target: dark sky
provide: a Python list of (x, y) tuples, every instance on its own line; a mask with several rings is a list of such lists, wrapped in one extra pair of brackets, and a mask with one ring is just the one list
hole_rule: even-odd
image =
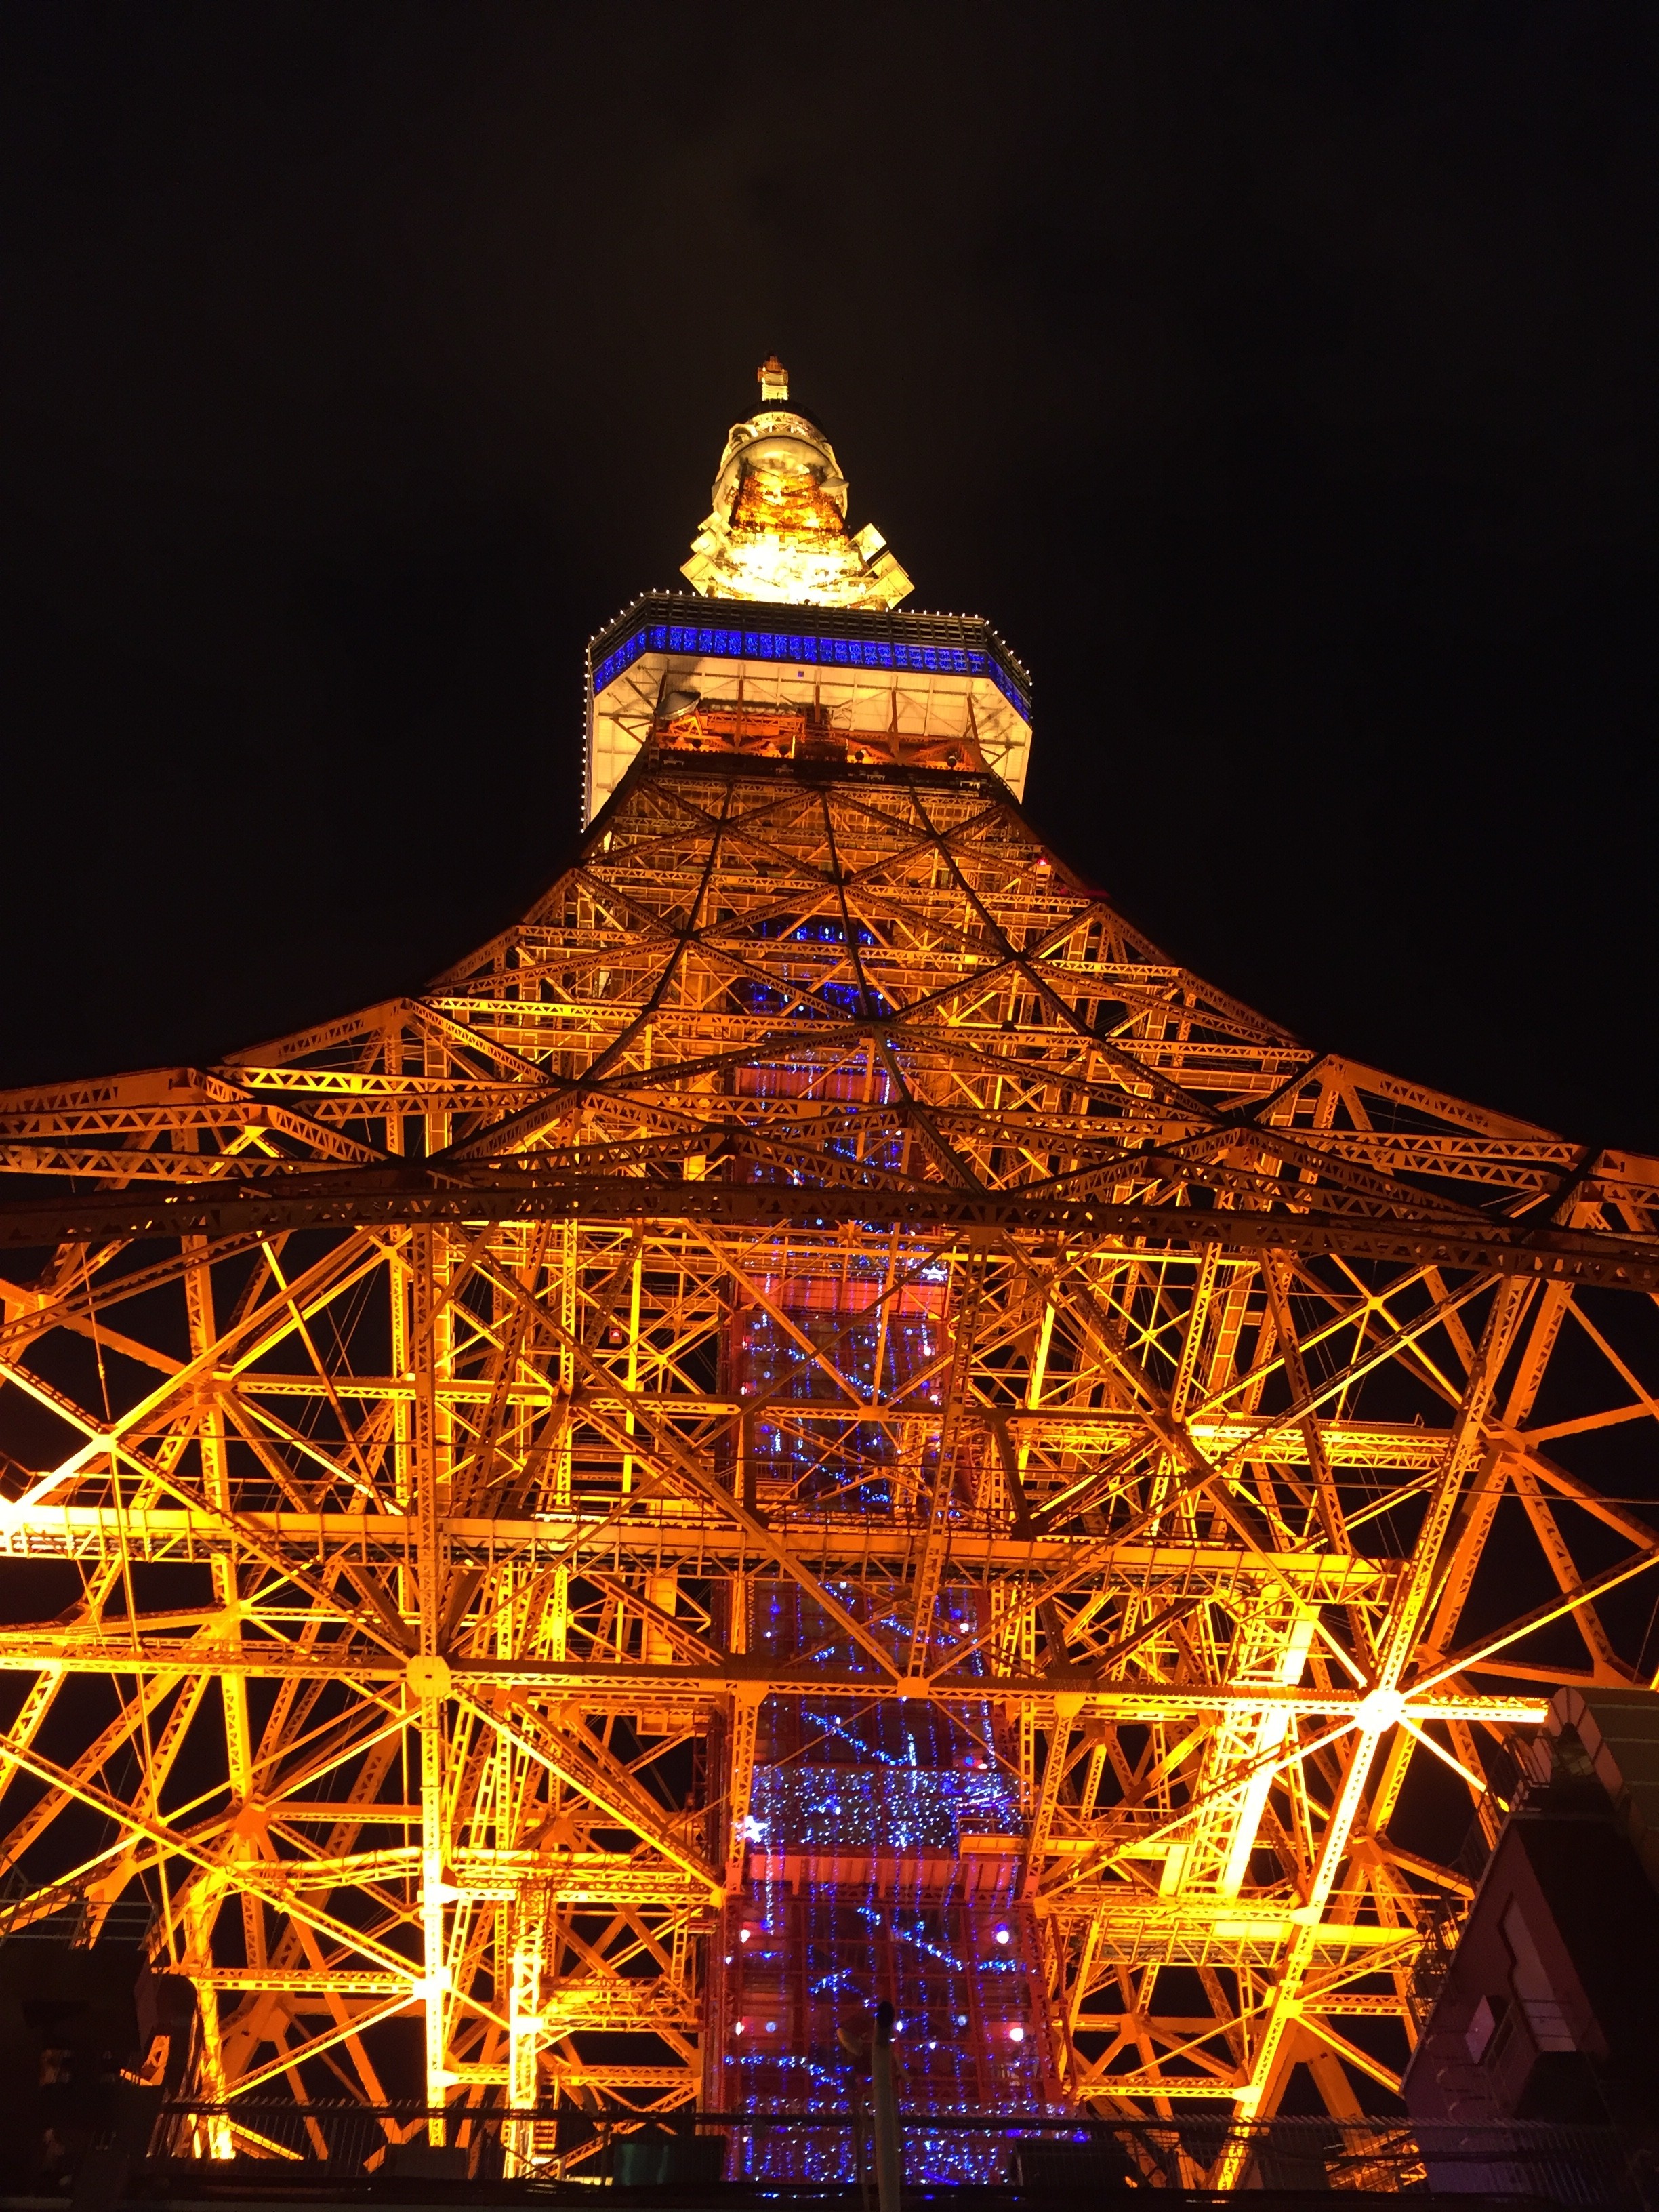
[(555, 872), (576, 834), (582, 641), (637, 589), (675, 583), (729, 422), (751, 406), (755, 362), (775, 346), (852, 477), (854, 521), (877, 520), (919, 584), (912, 605), (987, 613), (1033, 669), (1039, 714), (1030, 810), (1066, 854), (1173, 951), (1304, 1034), (1592, 1139), (1657, 1148), (1654, 549), (1656, 10), (1593, 0), (1060, 7), (451, 4), (9, 4), (0, 16), (0, 638), (6, 776), (0, 879), (7, 966), (0, 1080), (195, 1058), (406, 987), (512, 916)]

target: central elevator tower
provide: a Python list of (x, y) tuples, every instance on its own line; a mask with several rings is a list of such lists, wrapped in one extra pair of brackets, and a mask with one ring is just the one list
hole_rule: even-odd
[[(825, 786), (868, 769), (872, 799), (895, 771), (922, 772), (949, 813), (956, 777), (968, 792), (1022, 791), (1030, 743), (1030, 686), (1018, 662), (983, 621), (892, 611), (911, 584), (874, 526), (847, 531), (847, 484), (821, 428), (790, 401), (775, 359), (761, 369), (762, 407), (732, 430), (686, 573), (709, 607), (665, 598), (638, 602), (592, 645), (586, 805), (595, 814), (632, 764), (768, 768), (816, 796), (770, 811), (782, 854), (835, 888), (828, 902), (758, 877), (730, 884), (769, 964), (728, 984), (733, 1010), (799, 1032), (793, 1048), (729, 1073), (728, 1093), (807, 1115), (830, 1172), (904, 1171), (906, 1082), (887, 1024), (905, 995), (881, 988), (894, 953), (844, 896), (889, 840), (825, 804)], [(900, 1653), (918, 1693), (904, 1699), (741, 1696), (714, 1739), (726, 1805), (726, 1904), (708, 2001), (704, 2075), (712, 2099), (758, 2111), (833, 2106), (847, 2095), (846, 2028), (882, 1996), (893, 2002), (911, 2114), (1065, 2109), (1061, 2032), (1050, 2018), (1034, 1918), (1018, 1881), (1032, 1804), (1031, 1733), (989, 1694), (989, 1672), (1019, 1650), (1020, 1624), (1000, 1626), (994, 1589), (946, 1589), (936, 1565), (926, 1599), (866, 1568), (831, 1585), (871, 1638)], [(971, 1333), (984, 1297), (984, 1260), (896, 1232), (875, 1243), (779, 1238), (733, 1307), (722, 1352), (723, 1387), (743, 1407), (732, 1456), (735, 1489), (760, 1515), (940, 1528), (995, 1480), (963, 1415)], [(822, 1611), (792, 1582), (763, 1574), (735, 1579), (726, 1597), (726, 1646), (769, 1674), (859, 1674), (869, 1650), (826, 1632)], [(838, 2172), (845, 2146), (758, 2136), (751, 2171)], [(985, 1696), (935, 1705), (926, 1677), (960, 1643)], [(929, 2171), (973, 2177), (986, 2156), (944, 2133), (928, 2141)], [(787, 1187), (791, 1167), (758, 1150), (727, 1164), (728, 1179)], [(865, 1048), (826, 1055), (809, 1024), (827, 1014), (856, 1028)], [(874, 1418), (848, 1419), (848, 1385)]]

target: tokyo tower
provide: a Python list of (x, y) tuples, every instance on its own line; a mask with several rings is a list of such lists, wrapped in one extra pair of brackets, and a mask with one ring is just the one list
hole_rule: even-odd
[[(519, 2169), (583, 2170), (559, 2112), (846, 2112), (845, 2030), (887, 1998), (918, 2170), (947, 2179), (972, 2163), (929, 2119), (1000, 2112), (1269, 2115), (1301, 2067), (1332, 2115), (1388, 2103), (1418, 2028), (1415, 1968), (1472, 1894), (1458, 1837), (1496, 1833), (1523, 1743), (1560, 1684), (1640, 1684), (1659, 1540), (1646, 1513), (1659, 1405), (1659, 1160), (1601, 1150), (1309, 1046), (1170, 960), (1045, 845), (1020, 811), (1033, 726), (1027, 674), (985, 621), (901, 611), (910, 582), (872, 525), (853, 532), (836, 453), (769, 361), (757, 411), (731, 431), (682, 592), (640, 599), (592, 641), (581, 854), (522, 919), (422, 989), (196, 1067), (165, 1067), (1, 1093), (0, 1554), (7, 1562), (0, 1821), (5, 1933), (73, 1915), (82, 1942), (137, 1913), (149, 1967), (191, 1992), (184, 2092), (212, 2108), (200, 2154), (258, 2150), (258, 2100), (422, 2101), (434, 2141), (479, 2108), (511, 2112)], [(754, 2133), (750, 2171), (805, 2171), (815, 2138)]]

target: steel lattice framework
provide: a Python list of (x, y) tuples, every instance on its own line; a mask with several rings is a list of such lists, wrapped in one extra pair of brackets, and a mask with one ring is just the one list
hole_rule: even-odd
[(526, 917), (428, 989), (228, 1059), (0, 1097), (9, 1267), (0, 1359), (13, 1710), (0, 1744), (11, 1925), (147, 1896), (152, 1960), (195, 1984), (194, 2091), (385, 2097), (401, 2057), (391, 2021), (420, 2021), (430, 2100), (527, 2106), (591, 2093), (637, 2110), (829, 2098), (834, 2021), (884, 1975), (916, 1993), (908, 2094), (963, 2110), (1014, 2095), (1152, 2113), (1197, 2098), (1271, 2112), (1300, 2059), (1335, 2112), (1353, 2112), (1357, 2075), (1391, 2086), (1413, 2029), (1413, 1967), (1471, 1885), (1413, 1838), (1411, 1790), (1434, 1780), (1496, 1827), (1509, 1743), (1559, 1682), (1634, 1680), (1659, 1545), (1645, 1514), (1659, 1399), (1659, 1162), (1601, 1152), (1306, 1046), (1167, 959), (1046, 848), (994, 775), (852, 753), (768, 708), (765, 743), (676, 697), (561, 878)]

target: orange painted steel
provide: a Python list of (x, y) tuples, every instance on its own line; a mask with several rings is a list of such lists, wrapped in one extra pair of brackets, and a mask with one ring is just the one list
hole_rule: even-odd
[[(195, 1069), (150, 1071), (0, 1096), (0, 1163), (12, 1177), (0, 1360), (0, 1549), (12, 1563), (0, 1837), (11, 1928), (149, 1899), (151, 1963), (194, 1982), (193, 2094), (278, 2087), (383, 2102), (398, 2066), (436, 2103), (604, 2100), (622, 2112), (734, 2100), (726, 2065), (762, 1967), (729, 1966), (765, 1899), (809, 1899), (842, 1957), (854, 1890), (969, 1934), (1011, 1914), (1041, 2095), (1100, 2112), (1273, 2111), (1299, 2062), (1335, 2110), (1397, 2075), (1415, 2031), (1419, 1956), (1468, 1900), (1473, 1866), (1433, 1857), (1413, 1798), (1429, 1783), (1490, 1837), (1524, 1738), (1557, 1684), (1638, 1681), (1659, 1545), (1636, 1496), (1659, 1413), (1659, 1162), (1604, 1152), (1311, 1048), (1171, 961), (1066, 867), (982, 769), (874, 761), (828, 730), (767, 759), (749, 741), (789, 737), (727, 706), (665, 720), (560, 877), (521, 921), (411, 995)], [(842, 1730), (921, 1808), (908, 1858), (801, 1827), (821, 1787), (874, 1803)], [(514, 2159), (555, 2155), (527, 2121)]]

